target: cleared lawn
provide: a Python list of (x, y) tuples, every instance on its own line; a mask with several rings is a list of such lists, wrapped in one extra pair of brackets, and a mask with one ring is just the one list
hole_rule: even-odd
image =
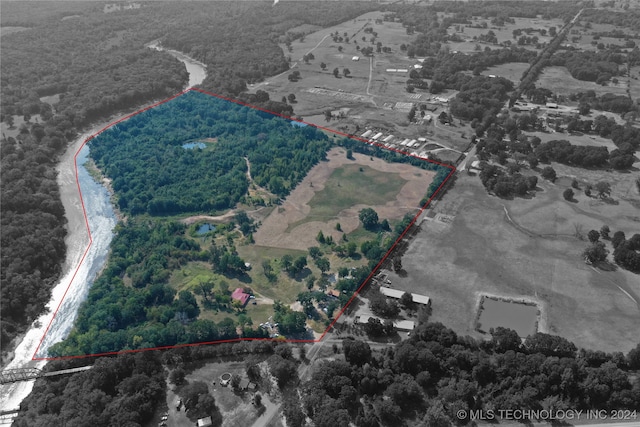
[[(608, 272), (594, 269), (584, 263), (581, 254), (589, 242), (573, 237), (576, 225), (582, 227), (585, 234), (606, 224), (614, 231), (623, 230), (628, 236), (638, 229), (640, 197), (634, 187), (632, 174), (589, 171), (552, 164), (561, 177), (555, 185), (539, 178), (539, 190), (533, 199), (503, 200), (487, 195), (478, 178), (461, 174), (455, 185), (434, 208), (435, 212), (456, 216), (450, 225), (433, 219), (424, 221), (402, 260), (406, 276), (402, 277), (390, 272), (392, 287), (427, 295), (432, 298), (433, 313), (432, 320), (442, 322), (463, 335), (482, 336), (473, 329), (480, 293), (527, 298), (538, 302), (541, 309), (540, 330), (564, 336), (580, 347), (611, 351), (628, 351), (640, 342), (640, 307), (619, 288), (640, 299), (640, 283), (638, 276), (621, 269)], [(611, 183), (617, 205), (606, 204), (601, 200), (587, 197), (579, 190), (576, 195), (577, 203), (564, 201), (561, 194), (570, 184), (569, 176), (577, 176), (581, 183), (605, 180)], [(505, 217), (505, 206), (513, 221), (533, 232), (526, 233), (514, 227)], [(611, 252), (610, 242), (604, 241)]]
[[(251, 398), (254, 393), (248, 392), (239, 394), (235, 394), (232, 387), (222, 387), (220, 384), (220, 376), (225, 373), (229, 373), (238, 375), (242, 377), (246, 377), (246, 366), (244, 361), (236, 361), (232, 362), (207, 363), (197, 368), (186, 376), (186, 380), (190, 382), (199, 381), (205, 382), (209, 389), (210, 394), (213, 396), (222, 416), (222, 427), (250, 426), (259, 418), (257, 408), (251, 404)], [(259, 390), (265, 400), (271, 398), (265, 390)], [(253, 356), (258, 361), (259, 356)], [(267, 400), (265, 404), (271, 403)]]
[(557, 94), (568, 95), (572, 93), (583, 92), (593, 90), (599, 96), (608, 93), (612, 93), (622, 95), (626, 95), (626, 85), (621, 84), (615, 85), (602, 86), (592, 82), (578, 80), (572, 77), (566, 67), (555, 66), (545, 68), (537, 81), (536, 86), (542, 88), (546, 88)]

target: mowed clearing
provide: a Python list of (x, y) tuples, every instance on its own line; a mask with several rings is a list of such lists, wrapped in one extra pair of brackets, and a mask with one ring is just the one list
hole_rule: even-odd
[(346, 149), (334, 148), (328, 152), (328, 161), (322, 162), (313, 168), (301, 183), (296, 187), (279, 208), (274, 210), (264, 221), (253, 237), (257, 245), (293, 249), (305, 250), (316, 244), (315, 238), (320, 230), (326, 235), (331, 235), (338, 242), (343, 233), (336, 229), (336, 224), (340, 222), (341, 230), (347, 234), (359, 227), (359, 211), (367, 206), (375, 209), (380, 219), (400, 219), (407, 213), (418, 210), (418, 204), (424, 195), (435, 174), (407, 164), (395, 163), (388, 163), (383, 160), (354, 153), (352, 160), (346, 158)]

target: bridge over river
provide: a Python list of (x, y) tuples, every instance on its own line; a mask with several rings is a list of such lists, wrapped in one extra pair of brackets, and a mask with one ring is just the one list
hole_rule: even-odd
[(85, 371), (91, 369), (93, 366), (86, 366), (82, 367), (74, 368), (63, 370), (45, 372), (37, 368), (29, 368), (11, 369), (0, 371), (0, 384), (6, 384), (21, 381), (28, 381), (43, 377), (48, 377), (69, 374)]

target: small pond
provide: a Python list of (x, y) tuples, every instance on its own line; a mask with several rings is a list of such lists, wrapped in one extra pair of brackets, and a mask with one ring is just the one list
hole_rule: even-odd
[(200, 226), (196, 232), (196, 234), (201, 235), (203, 235), (209, 232), (214, 231), (215, 231), (216, 227), (215, 225), (207, 223), (201, 225)]
[(528, 305), (521, 303), (500, 300), (484, 297), (482, 307), (478, 322), (478, 328), (488, 333), (491, 328), (495, 328), (500, 326), (515, 330), (521, 338), (525, 337), (536, 332), (537, 311), (537, 307), (533, 305)]
[(190, 142), (182, 145), (183, 148), (186, 149), (193, 149), (197, 148), (202, 149), (206, 148), (206, 144), (202, 142)]

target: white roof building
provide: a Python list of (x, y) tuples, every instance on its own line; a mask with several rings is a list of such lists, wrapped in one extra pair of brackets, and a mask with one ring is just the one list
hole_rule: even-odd
[[(393, 298), (398, 299), (406, 292), (404, 291), (390, 288), (386, 287), (380, 287), (380, 292), (384, 295)], [(415, 303), (428, 305), (430, 302), (430, 298), (426, 296), (412, 293), (412, 301)]]
[(375, 140), (374, 141), (380, 138), (383, 134), (384, 133), (380, 132), (378, 133), (372, 137), (371, 136), (371, 140)]
[(359, 56), (353, 56), (352, 59), (352, 61), (359, 61), (360, 57), (359, 59)]
[(365, 138), (371, 136), (369, 135), (373, 134), (373, 132), (372, 130), (368, 130), (362, 134), (361, 137)]
[(406, 331), (410, 331), (414, 329), (415, 329), (415, 324), (413, 321), (407, 320), (401, 320), (393, 323), (394, 327), (399, 330)]

